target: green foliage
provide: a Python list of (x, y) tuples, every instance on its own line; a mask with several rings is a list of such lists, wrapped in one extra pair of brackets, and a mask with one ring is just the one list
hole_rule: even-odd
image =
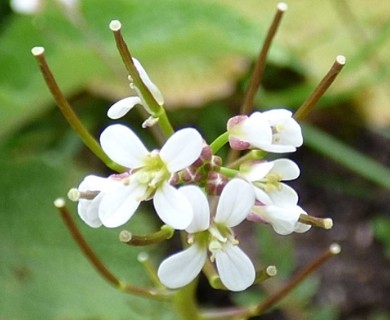
[(390, 259), (390, 218), (386, 216), (378, 216), (374, 218), (372, 222), (374, 230), (375, 237), (381, 242), (384, 248), (384, 252), (387, 258)]
[[(105, 111), (95, 97), (110, 101), (129, 95), (128, 83), (108, 25), (111, 19), (121, 19), (124, 35), (134, 56), (139, 58), (163, 93), (168, 107), (209, 106), (191, 115), (191, 121), (199, 126), (207, 138), (219, 134), (229, 113), (223, 104), (212, 102), (237, 94), (237, 84), (247, 72), (249, 60), (254, 59), (273, 14), (276, 1), (267, 1), (129, 0), (81, 0), (85, 21), (75, 19), (74, 25), (51, 3), (43, 13), (33, 17), (12, 14), (2, 20), (0, 38), (0, 108), (1, 166), (0, 188), (1, 196), (0, 253), (0, 319), (176, 319), (166, 304), (123, 294), (111, 287), (98, 276), (74, 244), (52, 205), (53, 200), (78, 183), (86, 173), (74, 161), (80, 158), (80, 144), (73, 133), (69, 133), (58, 117), (48, 112), (55, 108), (30, 51), (34, 45), (44, 46), (49, 63), (66, 97), (76, 97), (87, 92), (94, 98), (78, 106), (78, 113), (89, 112), (94, 114), (88, 120), (93, 128), (105, 118)], [(354, 62), (347, 66), (342, 80), (328, 92), (320, 104), (325, 107), (337, 101), (341, 93), (360, 107), (364, 107), (362, 128), (376, 120), (368, 92), (376, 96), (390, 71), (376, 56), (389, 42), (389, 24), (385, 22), (380, 4), (358, 4), (358, 14), (364, 21), (375, 20), (370, 30), (373, 34), (371, 41), (353, 41), (342, 21), (333, 19), (335, 10), (327, 3), (304, 1), (290, 4), (290, 10), (269, 57), (275, 65), (300, 74), (299, 82), (275, 91), (265, 89), (258, 98), (256, 107), (267, 108), (283, 105), (295, 108), (304, 100), (339, 53), (344, 54)], [(385, 188), (390, 188), (390, 170), (358, 151), (313, 126), (305, 125), (305, 145)], [(102, 259), (120, 277), (134, 284), (149, 285), (144, 271), (136, 261), (138, 250), (121, 245), (118, 240), (118, 230), (93, 230), (78, 222), (86, 238)], [(287, 278), (294, 270), (293, 243), (280, 238), (264, 225), (258, 235), (263, 263), (277, 265), (280, 279)], [(389, 218), (377, 217), (373, 222), (376, 237), (382, 242), (389, 258), (390, 254)], [(138, 232), (153, 230), (154, 221), (140, 211), (128, 226)], [(314, 295), (317, 288), (316, 278), (304, 283), (293, 302), (299, 305)], [(313, 319), (333, 319), (336, 313), (332, 308), (308, 310)], [(257, 302), (259, 298), (255, 292), (236, 295), (238, 303)], [(388, 118), (388, 104), (382, 100), (378, 103), (380, 120)], [(97, 172), (100, 165), (88, 162), (88, 173)], [(273, 250), (276, 242), (279, 250)]]
[[(0, 295), (0, 318), (9, 319), (121, 319), (125, 318), (138, 319), (175, 319), (166, 304), (124, 294), (109, 285), (98, 275), (78, 249), (68, 233), (52, 203), (58, 195), (63, 195), (74, 182), (75, 168), (67, 165), (67, 161), (54, 162), (49, 158), (38, 157), (25, 163), (1, 160), (2, 175), (0, 190), (3, 195), (1, 202), (2, 223), (0, 225), (1, 240), (0, 249), (1, 260), (0, 267), (0, 281), (2, 288)], [(118, 230), (101, 229), (97, 230), (92, 229), (79, 222), (80, 227), (87, 240), (108, 267), (121, 278), (134, 284), (149, 286), (146, 273), (136, 259), (139, 250), (120, 244), (118, 238)], [(154, 227), (147, 214), (140, 213), (129, 225), (130, 230), (149, 231)]]

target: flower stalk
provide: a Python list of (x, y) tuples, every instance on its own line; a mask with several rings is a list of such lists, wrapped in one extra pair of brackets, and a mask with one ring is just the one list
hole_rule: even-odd
[(260, 315), (262, 314), (274, 305), (281, 300), (295, 288), (299, 284), (306, 278), (331, 258), (337, 255), (341, 252), (341, 248), (338, 244), (334, 243), (327, 248), (324, 252), (317, 257), (310, 263), (306, 266), (294, 277), (289, 281), (287, 285), (274, 294), (269, 297), (257, 306), (254, 310), (254, 315)]
[(294, 118), (299, 121), (306, 119), (313, 109), (319, 100), (334, 81), (344, 66), (346, 62), (346, 58), (342, 55), (338, 55), (336, 58), (334, 63), (328, 72), (321, 81), (312, 93), (304, 102), (294, 114)]
[(120, 54), (123, 62), (126, 68), (129, 73), (134, 84), (139, 90), (143, 98), (147, 105), (147, 110), (153, 118), (158, 119), (158, 123), (166, 139), (167, 138), (172, 135), (174, 131), (171, 125), (164, 108), (157, 102), (148, 88), (143, 82), (137, 69), (134, 64), (132, 55), (122, 35), (121, 30), (121, 23), (117, 20), (113, 20), (110, 24), (110, 28), (113, 32), (117, 47)]
[(124, 230), (120, 233), (119, 238), (122, 243), (127, 244), (133, 246), (145, 246), (158, 243), (170, 239), (174, 234), (174, 229), (166, 225), (163, 225), (160, 230), (154, 233), (146, 235), (135, 235), (128, 231)]
[(118, 279), (103, 263), (97, 256), (87, 242), (79, 230), (70, 213), (66, 206), (64, 199), (59, 198), (54, 201), (55, 206), (58, 210), (63, 221), (66, 226), (72, 237), (75, 241), (88, 260), (95, 268), (100, 275), (108, 282), (116, 288), (121, 291), (128, 293), (150, 298), (161, 300), (165, 300), (167, 299), (166, 295), (161, 294), (155, 291), (146, 289), (141, 287), (131, 285), (123, 281)]
[(254, 103), (254, 99), (257, 91), (261, 83), (262, 77), (265, 67), (267, 56), (273, 40), (279, 27), (283, 14), (287, 11), (288, 7), (286, 3), (280, 2), (277, 6), (275, 14), (272, 22), (265, 39), (262, 47), (260, 51), (253, 71), (248, 89), (242, 105), (240, 110), (240, 114), (249, 114), (253, 109)]
[(312, 216), (305, 214), (301, 214), (299, 218), (299, 222), (309, 225), (321, 228), (328, 230), (332, 228), (333, 226), (333, 220), (330, 218), (321, 218)]
[(38, 65), (48, 88), (50, 91), (60, 110), (71, 127), (77, 132), (81, 139), (88, 148), (111, 169), (120, 172), (124, 170), (124, 168), (111, 160), (104, 152), (94, 137), (89, 132), (77, 116), (64, 96), (59, 87), (47, 63), (45, 56), (43, 47), (33, 47), (32, 53), (36, 59)]

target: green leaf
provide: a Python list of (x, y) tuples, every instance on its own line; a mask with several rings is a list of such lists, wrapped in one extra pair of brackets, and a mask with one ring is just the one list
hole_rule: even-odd
[(54, 103), (45, 86), (31, 53), (31, 48), (38, 45), (46, 48), (47, 59), (58, 82), (67, 97), (88, 90), (112, 100), (122, 98), (130, 94), (126, 72), (116, 48), (112, 33), (107, 26), (112, 19), (119, 19), (122, 23), (123, 34), (132, 52), (143, 64), (153, 80), (160, 88), (165, 97), (167, 107), (186, 105), (199, 105), (209, 100), (228, 96), (234, 89), (234, 84), (246, 69), (243, 58), (249, 54), (254, 55), (260, 46), (261, 32), (256, 24), (249, 21), (238, 12), (222, 4), (192, 0), (147, 1), (135, 0), (116, 0), (114, 4), (107, 0), (86, 0), (81, 2), (81, 14), (85, 16), (72, 25), (58, 8), (50, 6), (36, 17), (11, 16), (0, 38), (2, 45), (0, 49), (0, 103), (5, 115), (0, 118), (0, 136), (7, 134), (43, 113), (48, 107)]
[(384, 252), (387, 258), (390, 259), (390, 218), (385, 216), (377, 216), (379, 217), (375, 217), (372, 221), (375, 237), (383, 244), (384, 248)]
[[(75, 172), (69, 161), (53, 161), (40, 157), (24, 163), (15, 163), (5, 160), (0, 161), (2, 173), (0, 184), (2, 222), (0, 226), (1, 241), (0, 246), (0, 282), (2, 286), (0, 293), (0, 318), (25, 320), (34, 319), (171, 319), (176, 319), (168, 304), (119, 292), (101, 278), (79, 250), (67, 231), (53, 205), (53, 199), (64, 194), (74, 182)], [(75, 213), (75, 218), (84, 236), (101, 259), (119, 278), (135, 285), (150, 287), (146, 274), (136, 258), (141, 249), (131, 248), (120, 243), (118, 239), (119, 229), (92, 229), (83, 224)], [(134, 232), (150, 231), (154, 225), (147, 214), (140, 212), (130, 222), (127, 227)], [(75, 205), (71, 205), (71, 209), (75, 212)]]

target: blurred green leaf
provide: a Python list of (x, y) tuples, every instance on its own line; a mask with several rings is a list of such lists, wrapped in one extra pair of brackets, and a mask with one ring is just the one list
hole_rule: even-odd
[(86, 0), (81, 2), (81, 11), (85, 18), (72, 17), (76, 24), (68, 22), (62, 12), (54, 7), (48, 6), (47, 10), (35, 17), (12, 16), (0, 37), (1, 46), (0, 53), (0, 103), (2, 107), (2, 116), (0, 120), (0, 136), (16, 129), (24, 123), (40, 115), (54, 101), (50, 96), (31, 54), (31, 48), (38, 45), (46, 48), (47, 59), (60, 86), (67, 96), (86, 90), (113, 100), (121, 98), (130, 94), (125, 69), (117, 52), (112, 34), (108, 27), (110, 20), (117, 19), (122, 21), (123, 34), (132, 52), (144, 65), (165, 96), (167, 106), (199, 105), (206, 101), (230, 94), (234, 88), (234, 84), (245, 69), (244, 56), (257, 51), (261, 37), (260, 27), (246, 19), (233, 9), (217, 3), (191, 0), (147, 1), (135, 0), (97, 1)]
[(374, 218), (373, 218), (372, 222), (375, 236), (382, 244), (383, 245), (385, 254), (388, 259), (390, 259), (390, 218), (385, 216), (378, 216)]
[(306, 145), (320, 153), (326, 156), (365, 178), (386, 188), (390, 188), (390, 170), (381, 164), (372, 159), (349, 146), (341, 142), (332, 136), (317, 128), (307, 124), (303, 124), (304, 139)]
[[(0, 293), (0, 318), (24, 320), (43, 319), (176, 319), (168, 304), (121, 293), (104, 281), (87, 261), (71, 238), (52, 204), (53, 200), (59, 195), (63, 195), (69, 187), (74, 184), (75, 169), (68, 166), (66, 161), (61, 162), (41, 157), (22, 164), (1, 160), (2, 177), (0, 185), (1, 203), (0, 281), (2, 289)], [(139, 249), (127, 247), (118, 241), (119, 229), (92, 229), (83, 224), (76, 214), (75, 218), (87, 240), (102, 260), (118, 277), (136, 285), (145, 286), (150, 285), (142, 266), (136, 261)], [(153, 229), (153, 223), (145, 212), (139, 212), (127, 227), (133, 231), (141, 232)], [(70, 205), (74, 212), (75, 206)]]

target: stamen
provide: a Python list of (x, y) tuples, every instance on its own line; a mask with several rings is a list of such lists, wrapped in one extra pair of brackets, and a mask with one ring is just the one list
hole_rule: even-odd
[(145, 120), (142, 124), (142, 128), (148, 128), (154, 126), (159, 120), (160, 119), (152, 116), (149, 117), (149, 118)]

